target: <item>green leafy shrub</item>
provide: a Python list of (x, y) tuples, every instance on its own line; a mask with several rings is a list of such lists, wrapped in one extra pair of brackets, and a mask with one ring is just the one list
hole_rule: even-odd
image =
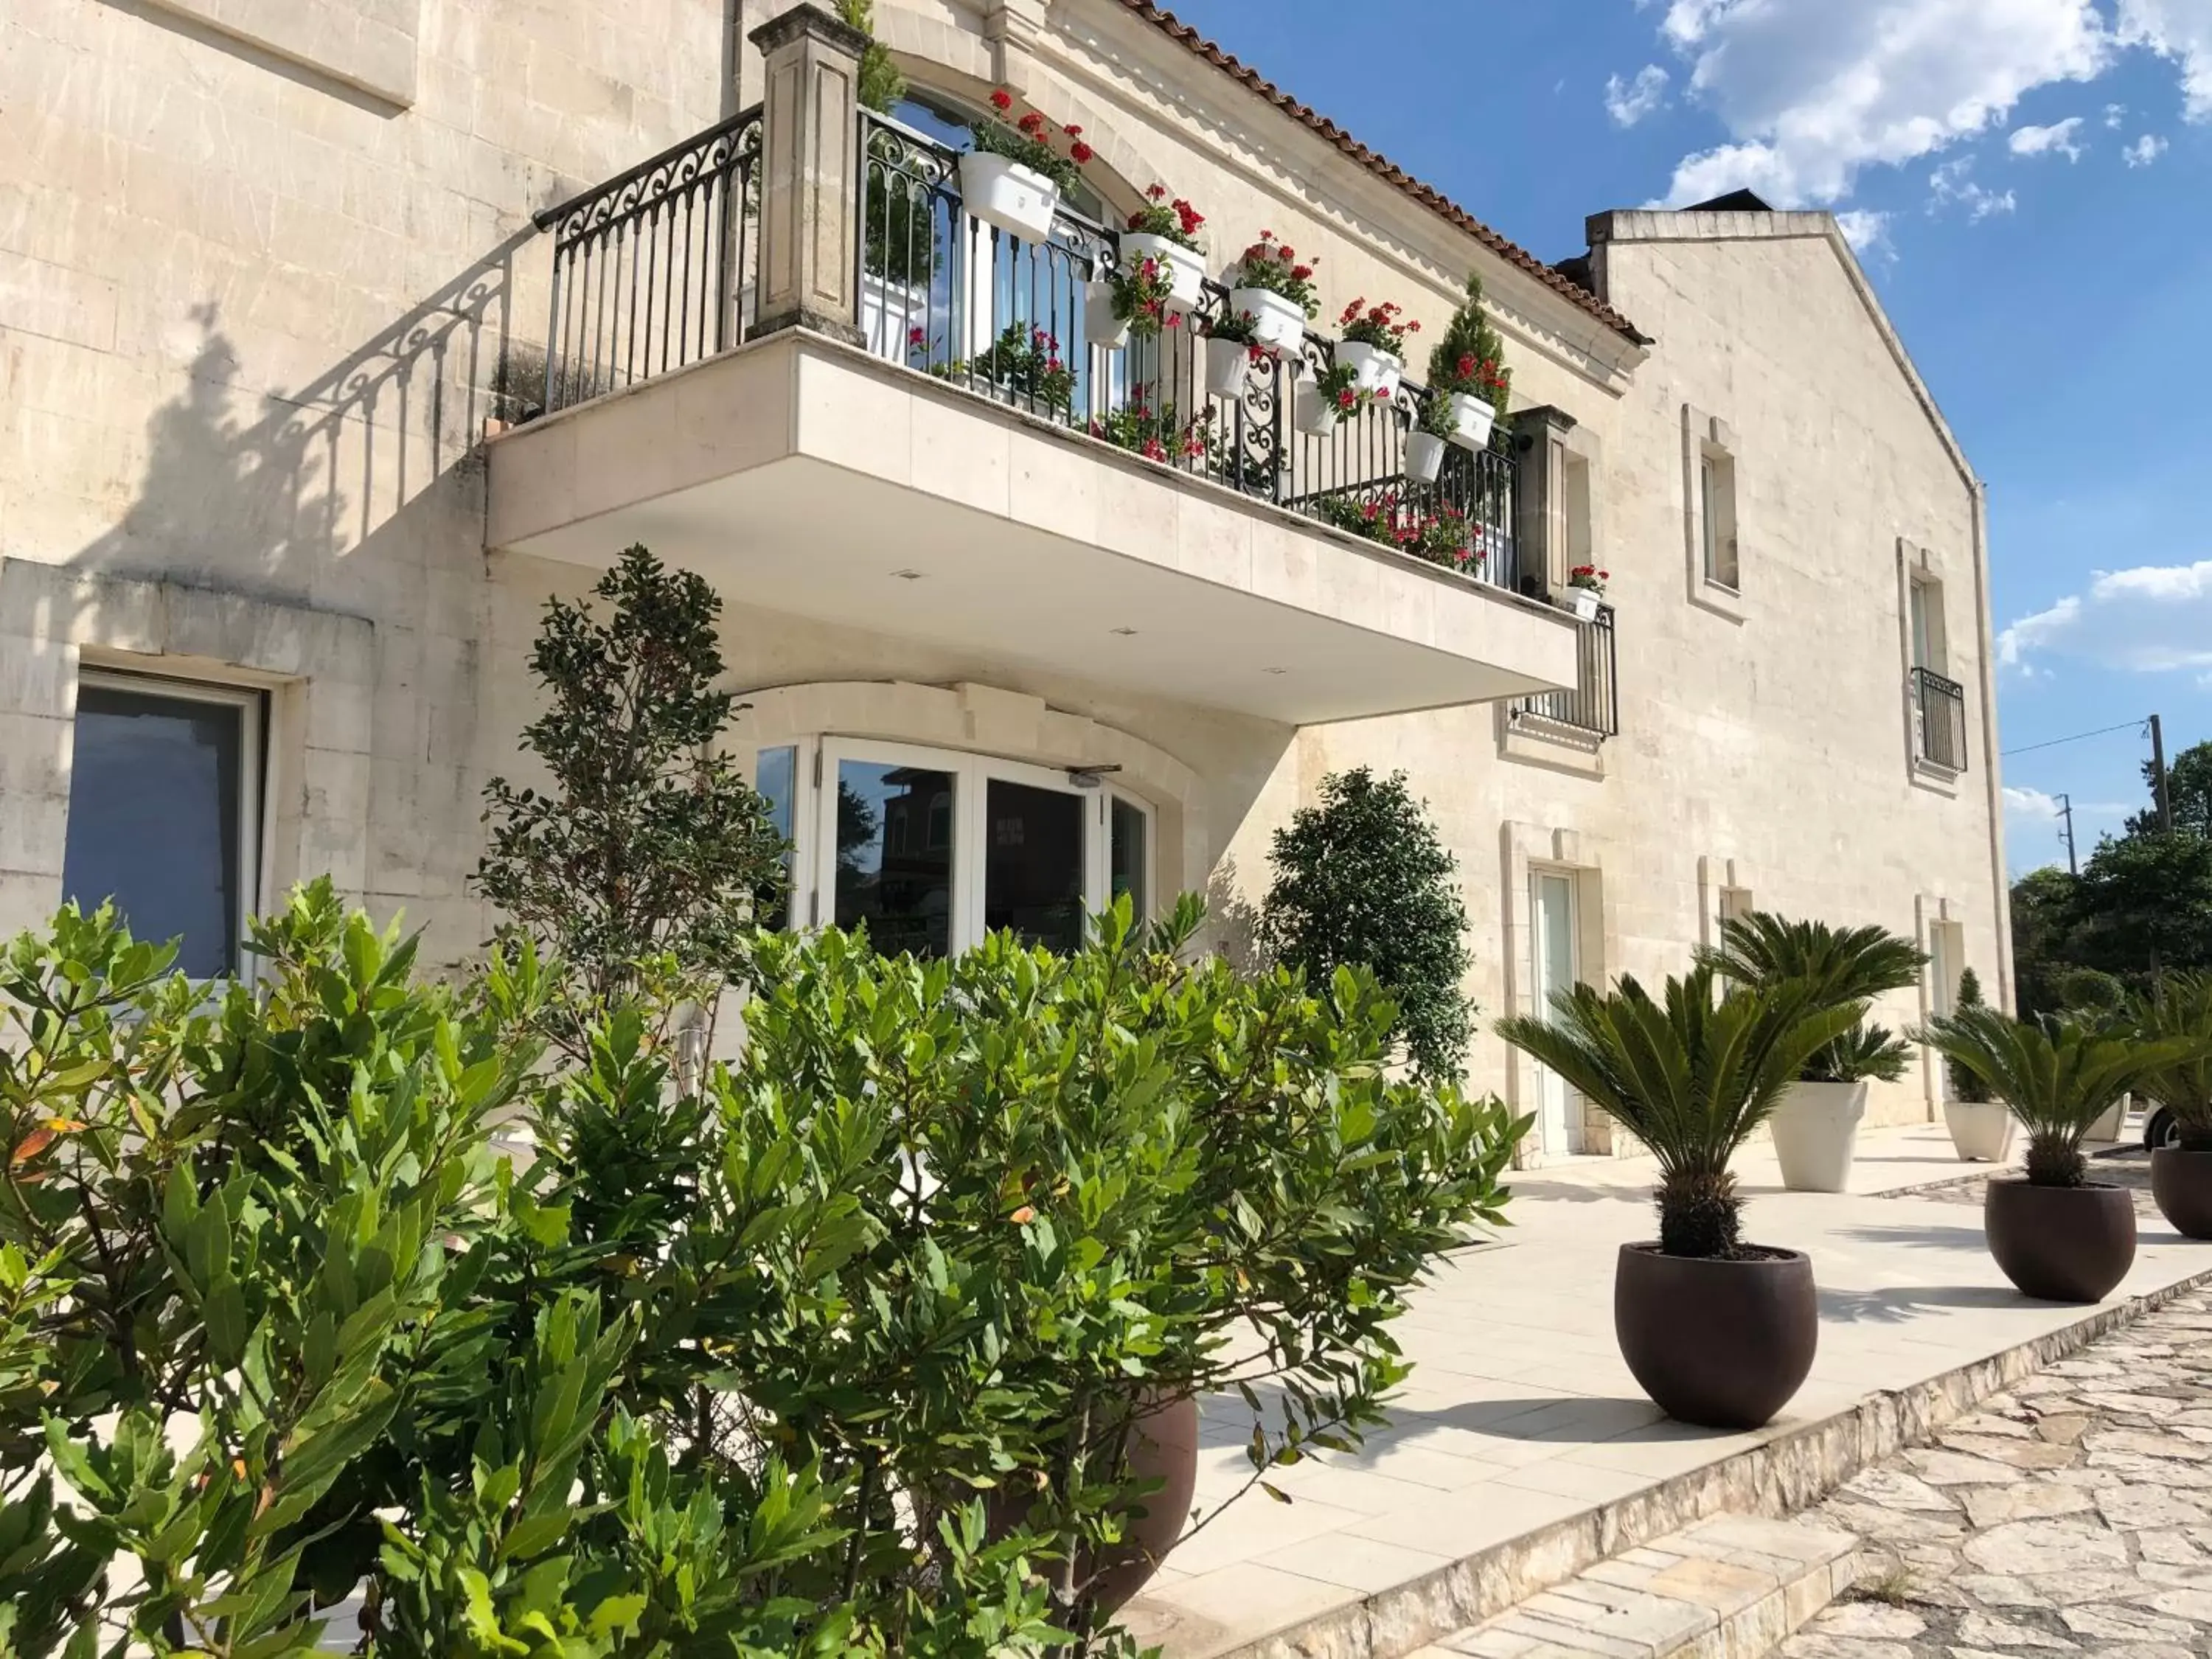
[[(1944, 1059), (1949, 1097), (1962, 1103), (1986, 1103), (1990, 1098), (1989, 1086), (1972, 1067), (1948, 1056)], [(1975, 969), (1969, 967), (1962, 969), (1954, 1006), (1957, 1012), (1986, 1006)]]
[(1662, 1003), (1626, 975), (1609, 994), (1583, 983), (1557, 993), (1549, 1018), (1521, 1015), (1498, 1021), (1498, 1035), (1549, 1068), (1644, 1143), (1657, 1160), (1661, 1250), (1667, 1255), (1701, 1258), (1735, 1256), (1741, 1249), (1740, 1198), (1729, 1165), (1734, 1154), (1773, 1112), (1811, 1054), (1848, 1032), (1860, 1018), (1856, 1005), (1833, 1003), (1820, 986), (1800, 980), (1765, 984), (1732, 983), (1716, 1000), (1717, 967), (1710, 959), (1665, 983)]
[(2173, 1112), (2180, 1127), (2183, 1146), (2193, 1151), (2212, 1150), (2212, 972), (2163, 975), (2148, 992), (2130, 1000), (2129, 1019), (2138, 1038), (2148, 1042), (2182, 1044), (2184, 1053), (2142, 1078), (2141, 1088)]
[(1413, 798), (1402, 773), (1379, 779), (1364, 767), (1324, 777), (1316, 805), (1300, 809), (1273, 840), (1273, 880), (1261, 908), (1259, 941), (1277, 960), (1302, 969), (1317, 984), (1342, 965), (1358, 964), (1370, 969), (1398, 1005), (1395, 1032), (1413, 1064), (1427, 1077), (1452, 1077), (1464, 1060), (1474, 1010), (1462, 988), (1471, 963), (1466, 943), (1467, 916), (1454, 879), (1456, 866), (1420, 803)]

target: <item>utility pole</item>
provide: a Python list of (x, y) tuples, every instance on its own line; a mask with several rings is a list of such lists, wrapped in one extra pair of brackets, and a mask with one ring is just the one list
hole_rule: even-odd
[(2069, 874), (2077, 877), (2079, 873), (2070, 793), (2061, 793), (2057, 798), (2059, 803), (2061, 817), (2063, 823), (2063, 834), (2068, 849)]
[(2148, 719), (2154, 766), (2154, 795), (2156, 815), (2161, 833), (2171, 833), (2173, 829), (2163, 744), (2161, 717), (2154, 713)]

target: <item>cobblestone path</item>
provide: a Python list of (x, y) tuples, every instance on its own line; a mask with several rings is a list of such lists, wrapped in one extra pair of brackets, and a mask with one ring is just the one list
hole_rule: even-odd
[(2212, 1291), (2196, 1291), (2055, 1364), (1953, 1425), (1932, 1447), (1906, 1451), (1849, 1483), (1813, 1514), (1859, 1535), (1867, 1569), (1854, 1593), (1833, 1604), (1784, 1647), (1788, 1659), (2049, 1659), (2074, 1651), (2106, 1659), (2203, 1659), (2212, 1653)]

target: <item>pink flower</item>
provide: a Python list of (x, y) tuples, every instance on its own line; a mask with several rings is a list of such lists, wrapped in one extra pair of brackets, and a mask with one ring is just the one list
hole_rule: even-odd
[(1156, 461), (1164, 461), (1167, 458), (1167, 452), (1157, 437), (1146, 438), (1140, 453), (1146, 459)]

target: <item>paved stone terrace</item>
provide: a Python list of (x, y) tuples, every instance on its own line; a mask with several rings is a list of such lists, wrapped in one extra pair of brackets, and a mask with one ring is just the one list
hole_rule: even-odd
[(1909, 1451), (1856, 1478), (1811, 1516), (1860, 1535), (1863, 1574), (1858, 1590), (1818, 1617), (1783, 1649), (1787, 1659), (1977, 1659), (2086, 1653), (2105, 1659), (2196, 1659), (2212, 1652), (2212, 1292), (2188, 1295), (1988, 1401), (1924, 1449)]
[[(1398, 1329), (1415, 1370), (1389, 1426), (1351, 1456), (1330, 1456), (1270, 1476), (1291, 1504), (1249, 1491), (1181, 1548), (1127, 1615), (1139, 1635), (1181, 1659), (1238, 1652), (1279, 1635), (1316, 1653), (1404, 1652), (1432, 1635), (1398, 1643), (1405, 1598), (1423, 1596), (1467, 1558), (1631, 1504), (1742, 1454), (1859, 1413), (1896, 1394), (2075, 1326), (2093, 1310), (2027, 1301), (2006, 1282), (1986, 1252), (1978, 1212), (1951, 1196), (1873, 1197), (1966, 1174), (1940, 1125), (1864, 1133), (1850, 1194), (1785, 1194), (1770, 1155), (1754, 1148), (1738, 1161), (1752, 1238), (1809, 1250), (1821, 1294), (1820, 1351), (1809, 1382), (1780, 1420), (1755, 1434), (1714, 1434), (1661, 1419), (1620, 1362), (1611, 1328), (1613, 1261), (1620, 1243), (1652, 1236), (1649, 1166), (1624, 1159), (1519, 1175), (1506, 1245), (1449, 1261)], [(2212, 1267), (2212, 1245), (2191, 1243), (2154, 1216), (2141, 1222), (2137, 1263), (2113, 1300), (2162, 1291)], [(1249, 1478), (1237, 1413), (1225, 1406), (1204, 1425), (1199, 1503), (1221, 1504)], [(1716, 1481), (1712, 1509), (1750, 1507)], [(1344, 1634), (1346, 1620), (1374, 1630), (1372, 1639)], [(1601, 1515), (1596, 1536), (1617, 1530)], [(1316, 1621), (1340, 1627), (1323, 1639)]]

